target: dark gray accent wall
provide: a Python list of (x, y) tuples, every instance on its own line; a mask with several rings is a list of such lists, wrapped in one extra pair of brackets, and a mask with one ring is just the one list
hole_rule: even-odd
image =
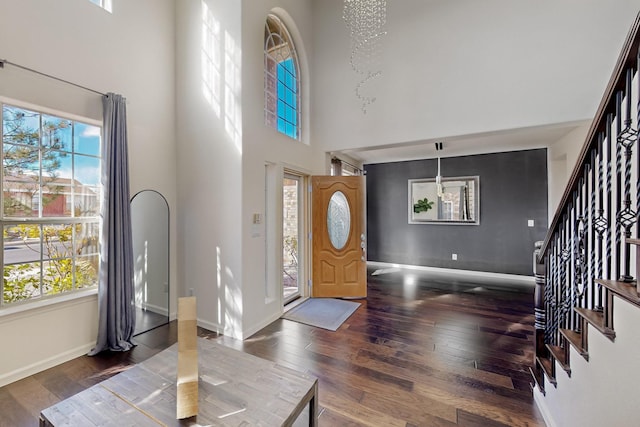
[[(365, 165), (367, 196), (367, 260), (372, 261), (512, 274), (532, 275), (532, 256), (535, 241), (544, 239), (547, 229), (547, 160), (546, 149), (478, 155), (441, 159), (441, 172), (443, 177), (479, 175), (480, 179), (480, 225), (408, 224), (408, 179), (434, 178), (437, 173), (437, 159), (432, 159), (390, 163)], [(528, 220), (534, 220), (534, 227), (528, 227)], [(454, 253), (458, 256), (457, 262), (451, 259)]]

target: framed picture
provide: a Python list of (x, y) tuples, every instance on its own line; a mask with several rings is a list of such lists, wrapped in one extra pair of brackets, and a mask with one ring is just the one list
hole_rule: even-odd
[(467, 176), (465, 177), (452, 177), (442, 178), (439, 187), (435, 178), (408, 180), (408, 223), (413, 224), (448, 224), (479, 225), (479, 204), (480, 200), (479, 183), (479, 176)]

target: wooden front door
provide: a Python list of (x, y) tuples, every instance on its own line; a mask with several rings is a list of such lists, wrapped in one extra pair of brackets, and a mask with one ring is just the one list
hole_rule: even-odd
[(312, 269), (312, 297), (349, 297), (354, 298), (367, 297), (366, 269), (364, 203), (365, 187), (363, 176), (314, 176), (312, 180)]

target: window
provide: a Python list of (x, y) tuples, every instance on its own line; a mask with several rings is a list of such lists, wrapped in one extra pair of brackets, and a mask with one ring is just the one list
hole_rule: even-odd
[(101, 177), (101, 130), (98, 126), (8, 104), (0, 104), (2, 109), (3, 171), (2, 176), (2, 211), (0, 216), (3, 232), (3, 295), (0, 306), (61, 294), (96, 285), (98, 281)]
[(88, 0), (92, 3), (95, 4), (108, 11), (108, 12), (112, 12), (112, 0)]
[(265, 64), (264, 78), (265, 98), (265, 124), (294, 139), (300, 140), (300, 87), (299, 66), (296, 52), (288, 31), (280, 19), (274, 15), (268, 15), (265, 27), (265, 52), (264, 56)]
[(332, 176), (357, 176), (362, 175), (363, 170), (356, 166), (335, 157), (331, 159), (331, 169), (330, 171)]

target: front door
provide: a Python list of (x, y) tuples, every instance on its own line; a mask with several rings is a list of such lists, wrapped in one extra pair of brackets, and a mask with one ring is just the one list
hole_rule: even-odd
[(367, 297), (366, 271), (364, 203), (365, 185), (363, 176), (313, 176), (312, 181), (312, 247), (313, 251), (312, 297), (347, 297), (354, 298)]

